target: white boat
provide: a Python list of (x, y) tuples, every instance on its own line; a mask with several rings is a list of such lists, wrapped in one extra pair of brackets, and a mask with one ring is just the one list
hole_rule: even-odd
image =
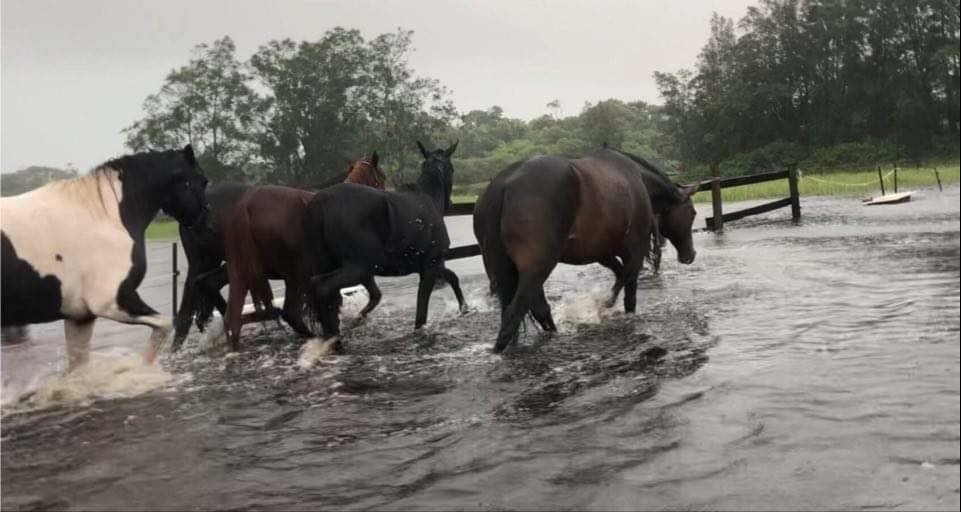
[(864, 205), (898, 204), (909, 201), (911, 197), (912, 192), (901, 192), (899, 193), (887, 194), (877, 197), (863, 200)]

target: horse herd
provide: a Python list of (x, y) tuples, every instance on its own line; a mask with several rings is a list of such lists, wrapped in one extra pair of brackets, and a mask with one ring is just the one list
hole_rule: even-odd
[[(366, 317), (382, 299), (374, 277), (419, 274), (414, 328), (420, 328), (427, 320), (429, 298), (438, 280), (451, 285), (463, 312), (466, 306), (457, 275), (444, 265), (450, 243), (443, 217), (451, 205), (455, 143), (446, 149), (429, 150), (416, 142), (423, 159), (417, 181), (387, 192), (377, 155), (349, 162), (347, 171), (312, 191), (280, 186), (217, 185), (209, 188), (191, 148), (134, 154), (106, 162), (85, 176), (54, 183), (2, 201), (2, 327), (64, 320), (68, 371), (87, 361), (93, 324), (98, 316), (153, 328), (144, 358), (150, 364), (173, 329), (173, 349), (180, 348), (193, 321), (202, 330), (216, 308), (225, 319), (231, 350), (238, 350), (241, 327), (245, 321), (281, 318), (300, 336), (312, 336), (311, 325), (320, 324), (320, 337), (339, 349), (341, 289), (358, 285), (367, 288), (369, 301), (360, 314)], [(690, 198), (697, 188), (675, 185), (660, 167), (640, 157), (605, 146), (578, 160), (541, 155), (512, 164), (493, 178), (475, 205), (473, 225), (492, 293), (499, 298), (502, 314), (494, 352), (502, 352), (516, 343), (520, 324), (528, 313), (545, 331), (557, 330), (542, 286), (558, 262), (577, 265), (598, 263), (612, 270), (615, 278), (607, 306), (613, 306), (623, 290), (625, 312), (635, 312), (638, 276), (646, 260), (659, 259), (661, 239), (672, 241), (681, 263), (691, 263), (695, 256), (691, 232), (695, 212)], [(183, 300), (174, 322), (143, 303), (136, 291), (146, 272), (145, 229), (160, 209), (177, 220), (189, 266)], [(281, 309), (275, 309), (270, 279), (284, 280), (286, 289)], [(245, 315), (242, 308), (249, 292), (255, 310)], [(219, 291), (229, 283), (228, 300)]]

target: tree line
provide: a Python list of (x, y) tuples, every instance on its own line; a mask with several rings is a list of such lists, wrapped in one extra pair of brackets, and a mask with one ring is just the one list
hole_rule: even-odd
[(711, 19), (709, 40), (700, 53), (694, 70), (655, 74), (667, 117), (665, 131), (672, 139), (672, 155), (685, 161), (729, 167), (728, 171), (748, 170), (774, 162), (790, 165), (814, 156), (825, 163), (848, 160), (917, 160), (933, 154), (958, 154), (959, 105), (959, 3), (955, 0), (762, 0), (738, 21), (716, 15)]
[(408, 63), (414, 33), (401, 29), (366, 40), (357, 30), (334, 28), (315, 41), (274, 40), (263, 45), (245, 61), (239, 60), (230, 37), (197, 46), (187, 64), (170, 72), (158, 92), (144, 100), (144, 116), (124, 130), (127, 146), (136, 151), (193, 143), (205, 169), (213, 179), (311, 186), (347, 169), (345, 160), (378, 151), (383, 167), (395, 185), (412, 178), (420, 162), (414, 140), (440, 145), (460, 139), (455, 179), (461, 188), (479, 187), (511, 162), (537, 154), (580, 156), (604, 143), (668, 162), (669, 166), (696, 177), (714, 165), (727, 175), (801, 164), (820, 166), (873, 163), (941, 155), (957, 158), (959, 101), (958, 3), (945, 0), (762, 0), (738, 22), (716, 15), (712, 18), (709, 38), (692, 70), (654, 73), (664, 105), (608, 99), (583, 104), (575, 114), (565, 116), (559, 100), (546, 103), (544, 115), (528, 121), (507, 116), (499, 106), (463, 113), (456, 110), (445, 87), (434, 79), (418, 76)]

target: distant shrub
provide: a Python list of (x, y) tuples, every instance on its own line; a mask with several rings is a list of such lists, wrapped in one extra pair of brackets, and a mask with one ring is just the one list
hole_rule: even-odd
[(776, 141), (751, 151), (738, 154), (731, 158), (722, 162), (720, 166), (720, 175), (725, 176), (734, 176), (755, 174), (763, 172), (783, 170), (797, 166), (808, 154), (808, 150), (803, 146), (795, 142)]
[(897, 161), (904, 153), (904, 149), (895, 144), (886, 142), (854, 142), (840, 144), (833, 146), (815, 149), (810, 157), (801, 162), (801, 166), (806, 169), (834, 169), (843, 167), (848, 168), (869, 168), (881, 164), (889, 164)]

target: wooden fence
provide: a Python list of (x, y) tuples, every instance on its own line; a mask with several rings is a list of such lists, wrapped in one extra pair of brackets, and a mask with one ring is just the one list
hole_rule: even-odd
[[(700, 183), (701, 190), (711, 189), (713, 216), (705, 219), (707, 229), (718, 232), (722, 231), (724, 223), (790, 206), (792, 211), (792, 221), (796, 223), (800, 221), (801, 215), (797, 170), (792, 169), (787, 171), (768, 172), (754, 175), (723, 178), (716, 176), (709, 180), (705, 180)], [(723, 213), (721, 190), (725, 188), (740, 186), (785, 179), (788, 183), (788, 197), (748, 208), (728, 213)]]

